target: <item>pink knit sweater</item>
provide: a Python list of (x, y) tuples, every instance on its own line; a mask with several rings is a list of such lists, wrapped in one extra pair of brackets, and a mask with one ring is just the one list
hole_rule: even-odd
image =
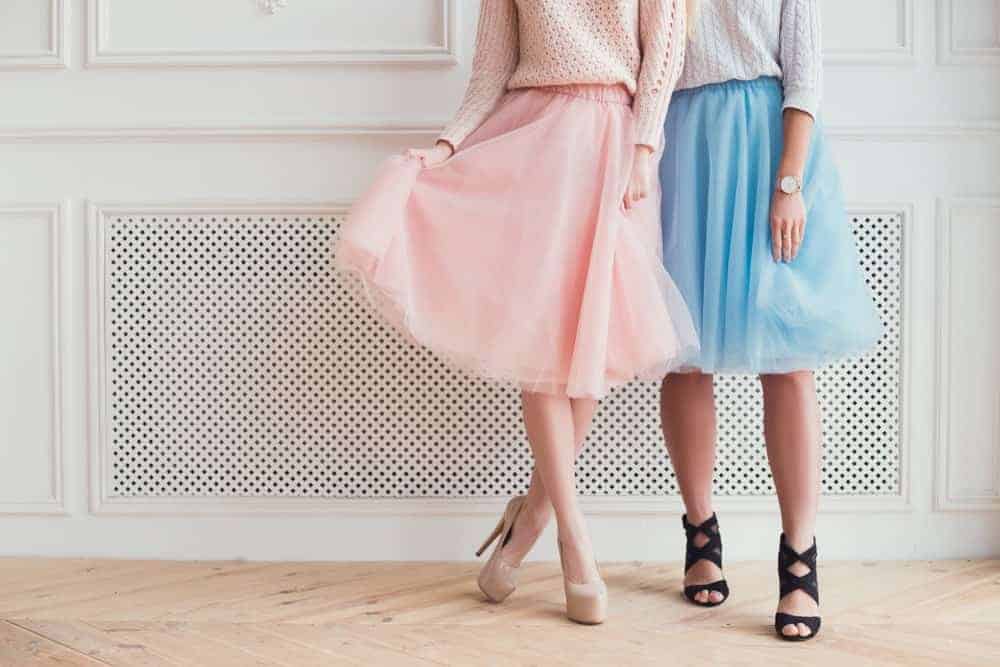
[(663, 123), (672, 93), (682, 70), (685, 49), (686, 17), (684, 0), (482, 0), (471, 79), (461, 107), (440, 138), (456, 147), (487, 118), (506, 91), (520, 88), (573, 84), (624, 84), (634, 96), (633, 106), (637, 125), (636, 143), (656, 148), (660, 145)]

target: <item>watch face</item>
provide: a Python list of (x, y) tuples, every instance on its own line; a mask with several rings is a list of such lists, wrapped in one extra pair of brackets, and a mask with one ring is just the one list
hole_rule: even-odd
[(783, 193), (788, 194), (793, 194), (799, 191), (800, 187), (797, 179), (792, 176), (788, 176), (781, 178), (780, 187)]

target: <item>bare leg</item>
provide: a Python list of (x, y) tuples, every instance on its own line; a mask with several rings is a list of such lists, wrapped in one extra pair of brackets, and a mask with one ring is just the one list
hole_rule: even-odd
[(525, 425), (535, 461), (535, 469), (553, 507), (557, 522), (559, 539), (563, 549), (565, 576), (573, 583), (586, 583), (599, 581), (600, 577), (595, 563), (589, 534), (576, 494), (574, 473), (575, 451), (575, 428), (571, 401), (568, 397), (522, 392), (522, 400)]
[[(661, 386), (660, 414), (663, 433), (679, 485), (689, 521), (696, 526), (712, 516), (712, 486), (714, 474), (716, 430), (716, 419), (712, 375), (695, 372), (667, 375)], [(703, 560), (696, 563), (685, 575), (685, 585), (707, 584), (721, 579), (722, 573), (714, 563)], [(724, 597), (717, 591), (701, 591), (694, 596), (700, 602), (720, 602)], [(708, 536), (699, 533), (694, 540), (696, 546), (703, 546), (708, 540)]]
[[(791, 547), (801, 553), (813, 544), (820, 489), (821, 430), (820, 417), (813, 373), (806, 371), (785, 374), (760, 376), (764, 395), (765, 431), (768, 457), (780, 505), (783, 531)], [(804, 616), (816, 615), (819, 611), (816, 603), (802, 591), (794, 591), (780, 600), (778, 612)], [(811, 633), (804, 624), (787, 625), (781, 631), (786, 635), (807, 635)], [(800, 562), (789, 569), (798, 576), (808, 573), (809, 569)]]
[[(504, 561), (517, 566), (525, 558), (555, 514), (536, 466), (532, 474), (531, 481), (524, 505), (519, 515), (510, 539), (504, 547)], [(574, 459), (578, 456), (591, 429), (594, 414), (598, 406), (598, 401), (591, 399), (570, 399), (574, 429)]]

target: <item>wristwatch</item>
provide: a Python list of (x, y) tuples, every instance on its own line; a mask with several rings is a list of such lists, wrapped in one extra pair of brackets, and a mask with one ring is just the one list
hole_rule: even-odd
[(795, 194), (802, 191), (802, 182), (800, 178), (792, 175), (789, 175), (779, 178), (778, 189), (783, 193), (789, 195)]

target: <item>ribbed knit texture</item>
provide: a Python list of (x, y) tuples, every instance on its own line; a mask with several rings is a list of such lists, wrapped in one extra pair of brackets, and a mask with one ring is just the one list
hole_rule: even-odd
[(657, 148), (661, 141), (663, 123), (670, 98), (683, 67), (686, 36), (686, 14), (684, 0), (482, 0), (471, 79), (461, 107), (440, 138), (456, 147), (486, 119), (507, 90), (573, 84), (624, 84), (634, 96), (633, 106), (636, 116), (636, 142)]
[(701, 0), (698, 15), (694, 21), (687, 46), (685, 69), (676, 88), (685, 89), (732, 80), (751, 80), (765, 76), (781, 77), (784, 88), (784, 108), (796, 108), (816, 116), (820, 105), (822, 78), (822, 54), (819, 0)]

